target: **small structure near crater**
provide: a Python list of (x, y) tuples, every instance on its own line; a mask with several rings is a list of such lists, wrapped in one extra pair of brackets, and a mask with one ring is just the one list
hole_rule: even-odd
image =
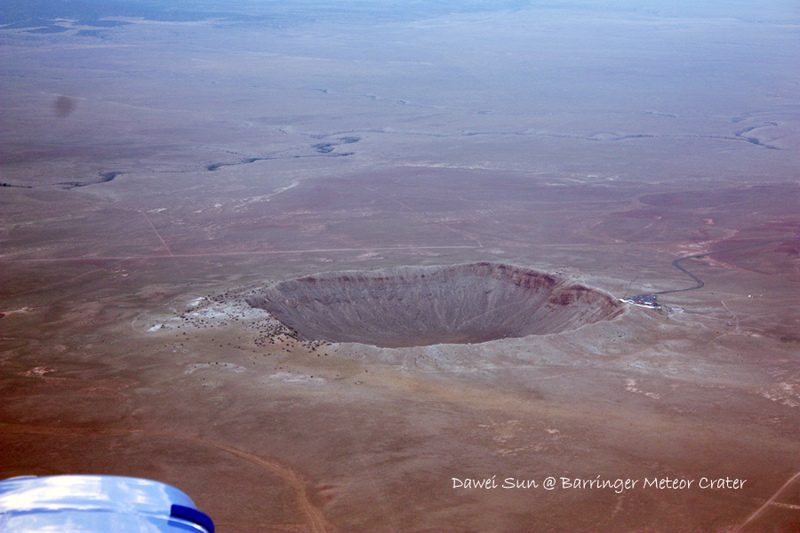
[(282, 323), (296, 331), (303, 339), (361, 343), (384, 347), (406, 347), (450, 343), (480, 343), (493, 340), (563, 332), (602, 320), (610, 320), (622, 312), (625, 306), (611, 296), (551, 274), (505, 264), (482, 262), (452, 266), (397, 267), (371, 271), (351, 271), (320, 274), (275, 283), (246, 297), (248, 304), (266, 310)]
[(638, 306), (657, 310), (661, 310), (662, 308), (657, 299), (657, 294), (642, 294), (628, 298), (623, 298), (621, 301), (629, 304)]

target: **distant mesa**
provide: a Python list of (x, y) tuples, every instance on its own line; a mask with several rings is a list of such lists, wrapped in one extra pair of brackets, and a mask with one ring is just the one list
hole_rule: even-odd
[(335, 342), (353, 342), (391, 348), (451, 343), (456, 344), (481, 343), (499, 339), (558, 333), (600, 321), (612, 319), (622, 313), (624, 306), (611, 296), (551, 274), (505, 264), (482, 262), (455, 266), (397, 267), (372, 271), (348, 271), (322, 274), (278, 282), (247, 296), (247, 304), (267, 311), (306, 340), (325, 340)]

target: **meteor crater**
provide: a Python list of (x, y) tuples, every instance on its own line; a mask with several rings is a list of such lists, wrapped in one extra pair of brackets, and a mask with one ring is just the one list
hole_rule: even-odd
[(335, 342), (353, 342), (391, 348), (446, 344), (482, 343), (492, 340), (558, 333), (616, 317), (625, 307), (611, 296), (552, 274), (506, 264), (481, 262), (450, 266), (396, 267), (370, 271), (350, 271), (326, 273), (278, 282), (247, 296), (248, 304), (265, 310), (307, 340), (325, 340)]

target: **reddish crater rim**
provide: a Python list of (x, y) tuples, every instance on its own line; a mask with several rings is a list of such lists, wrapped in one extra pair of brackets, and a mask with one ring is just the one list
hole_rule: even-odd
[(248, 296), (247, 301), (251, 306), (265, 309), (281, 322), (294, 330), (304, 339), (362, 343), (383, 347), (406, 347), (439, 344), (474, 344), (500, 339), (559, 333), (617, 317), (625, 308), (617, 299), (601, 291), (592, 289), (556, 275), (507, 264), (482, 262), (458, 265), (414, 267), (406, 266), (370, 271), (349, 271), (320, 274), (275, 283)]

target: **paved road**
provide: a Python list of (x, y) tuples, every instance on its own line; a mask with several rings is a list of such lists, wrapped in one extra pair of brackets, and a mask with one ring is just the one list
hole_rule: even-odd
[(704, 286), (704, 282), (694, 274), (683, 267), (680, 263), (686, 260), (693, 259), (751, 248), (762, 246), (773, 243), (785, 241), (787, 239), (776, 239), (768, 241), (726, 249), (718, 251), (686, 256), (677, 259), (672, 262), (673, 266), (693, 279), (697, 283), (693, 286), (689, 287), (642, 294), (633, 297), (626, 300), (633, 303), (656, 307), (657, 305), (657, 295), (688, 291), (698, 289)]

